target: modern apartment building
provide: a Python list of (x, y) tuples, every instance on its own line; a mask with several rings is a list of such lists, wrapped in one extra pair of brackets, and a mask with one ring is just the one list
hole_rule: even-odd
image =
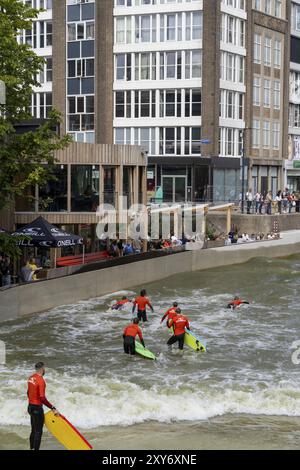
[[(99, 74), (95, 75), (95, 3), (86, 1), (74, 2), (43, 0), (23, 0), (34, 7), (44, 9), (34, 22), (31, 30), (21, 32), (18, 40), (31, 46), (38, 55), (45, 58), (45, 65), (38, 78), (41, 86), (34, 89), (31, 106), (32, 115), (35, 119), (35, 125), (39, 125), (39, 119), (46, 118), (53, 105), (62, 112), (63, 123), (60, 129), (61, 133), (69, 132), (75, 140), (67, 149), (57, 152), (56, 179), (52, 179), (43, 187), (32, 187), (30, 200), (19, 199), (15, 201), (14, 223), (18, 226), (23, 225), (41, 214), (50, 222), (65, 226), (75, 233), (81, 233), (95, 245), (95, 237), (96, 225), (99, 220), (96, 215), (97, 208), (104, 203), (113, 205), (117, 210), (129, 208), (133, 204), (146, 204), (147, 157), (138, 146), (114, 145), (112, 139), (95, 139), (95, 122), (102, 120), (100, 99), (97, 107), (99, 111), (95, 119), (95, 97), (96, 79), (99, 80)], [(98, 63), (98, 71), (103, 67)], [(101, 90), (101, 80), (97, 85)], [(106, 44), (102, 37), (101, 44)], [(102, 99), (109, 94), (102, 94)]]
[[(52, 103), (63, 115), (62, 131), (70, 133), (76, 142), (140, 145), (148, 156), (147, 184), (148, 199), (161, 198), (166, 202), (201, 201), (209, 199), (216, 201), (237, 201), (241, 191), (241, 163), (245, 165), (245, 185), (264, 192), (282, 187), (284, 180), (284, 160), (288, 155), (288, 98), (291, 0), (52, 0), (52, 9), (47, 10), (44, 22), (52, 17), (52, 59), (42, 75), (50, 77), (50, 65), (52, 65)], [(45, 115), (47, 108), (43, 94), (50, 93), (51, 85), (47, 80), (32, 102), (37, 117)], [(37, 45), (43, 43), (37, 31), (48, 31), (36, 25)], [(50, 50), (36, 49), (50, 59)]]
[(249, 138), (246, 142), (246, 153), (250, 157), (249, 174), (248, 180), (254, 191), (258, 190), (264, 193), (270, 189), (275, 197), (276, 190), (284, 188), (284, 172), (285, 160), (288, 154), (288, 111), (290, 35), (290, 2), (278, 0), (253, 0), (251, 15), (249, 11), (248, 26), (247, 71), (247, 116), (246, 129), (252, 129), (252, 133), (245, 131)]
[(285, 163), (286, 171), (286, 184), (291, 191), (300, 191), (300, 0), (293, 0), (291, 6), (291, 44), (290, 67), (290, 88), (289, 123), (289, 146), (288, 159)]

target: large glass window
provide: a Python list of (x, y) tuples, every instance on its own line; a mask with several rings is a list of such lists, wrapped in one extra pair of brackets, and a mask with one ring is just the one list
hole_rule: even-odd
[(39, 188), (39, 210), (46, 212), (63, 212), (67, 211), (67, 193), (68, 183), (67, 185), (68, 178), (67, 165), (56, 165), (54, 171), (54, 178), (49, 180), (46, 184)]
[(99, 204), (99, 165), (71, 165), (71, 210), (74, 212), (95, 212)]
[(103, 197), (104, 203), (113, 205), (115, 202), (115, 188), (116, 184), (115, 182), (116, 178), (115, 169), (114, 167), (105, 167), (104, 170), (104, 193)]

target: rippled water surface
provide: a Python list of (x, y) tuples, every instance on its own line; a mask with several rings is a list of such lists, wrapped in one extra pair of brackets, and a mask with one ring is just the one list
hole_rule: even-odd
[[(95, 448), (143, 448), (150, 449), (169, 448), (300, 448), (300, 367), (292, 364), (292, 343), (300, 339), (299, 293), (300, 283), (300, 257), (277, 260), (254, 260), (248, 264), (173, 277), (168, 280), (146, 286), (156, 312), (149, 315), (150, 322), (143, 328), (146, 345), (159, 356), (156, 362), (125, 356), (122, 351), (122, 331), (131, 318), (130, 310), (114, 313), (109, 308), (113, 300), (120, 297), (124, 292), (54, 309), (49, 312), (0, 325), (0, 339), (5, 341), (7, 346), (7, 366), (1, 366), (0, 385), (0, 448), (26, 449), (29, 429), (26, 408), (26, 379), (36, 361), (43, 360), (47, 365), (47, 396), (91, 441)], [(206, 354), (198, 354), (186, 349), (183, 357), (168, 351), (166, 344), (169, 336), (167, 329), (159, 324), (161, 316), (174, 300), (178, 301), (184, 313), (189, 317), (193, 329), (207, 340), (208, 350)], [(223, 308), (236, 292), (250, 301), (251, 305), (234, 312)], [(45, 431), (43, 448), (61, 448), (54, 439)], [(126, 294), (133, 296), (140, 288)]]

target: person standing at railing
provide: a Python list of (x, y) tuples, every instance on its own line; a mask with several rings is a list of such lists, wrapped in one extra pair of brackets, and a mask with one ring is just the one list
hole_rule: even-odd
[(277, 194), (275, 199), (277, 203), (278, 213), (281, 214), (282, 212), (282, 192), (280, 189)]
[(273, 200), (271, 191), (268, 191), (268, 192), (266, 196), (265, 201), (267, 208), (267, 213), (268, 215), (272, 215), (272, 204)]
[(253, 198), (252, 189), (249, 189), (247, 193), (246, 192), (247, 209), (247, 214), (249, 215), (251, 212), (253, 202)]
[(261, 197), (262, 197), (260, 192), (258, 190), (255, 195), (255, 212), (256, 214), (261, 213), (260, 208)]

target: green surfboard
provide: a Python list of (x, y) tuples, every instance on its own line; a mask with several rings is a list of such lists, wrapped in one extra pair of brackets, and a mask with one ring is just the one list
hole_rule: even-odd
[(136, 340), (135, 343), (135, 349), (136, 353), (145, 358), (153, 360), (156, 360), (156, 357), (154, 353), (153, 353), (149, 350), (143, 347), (143, 346), (140, 342)]

